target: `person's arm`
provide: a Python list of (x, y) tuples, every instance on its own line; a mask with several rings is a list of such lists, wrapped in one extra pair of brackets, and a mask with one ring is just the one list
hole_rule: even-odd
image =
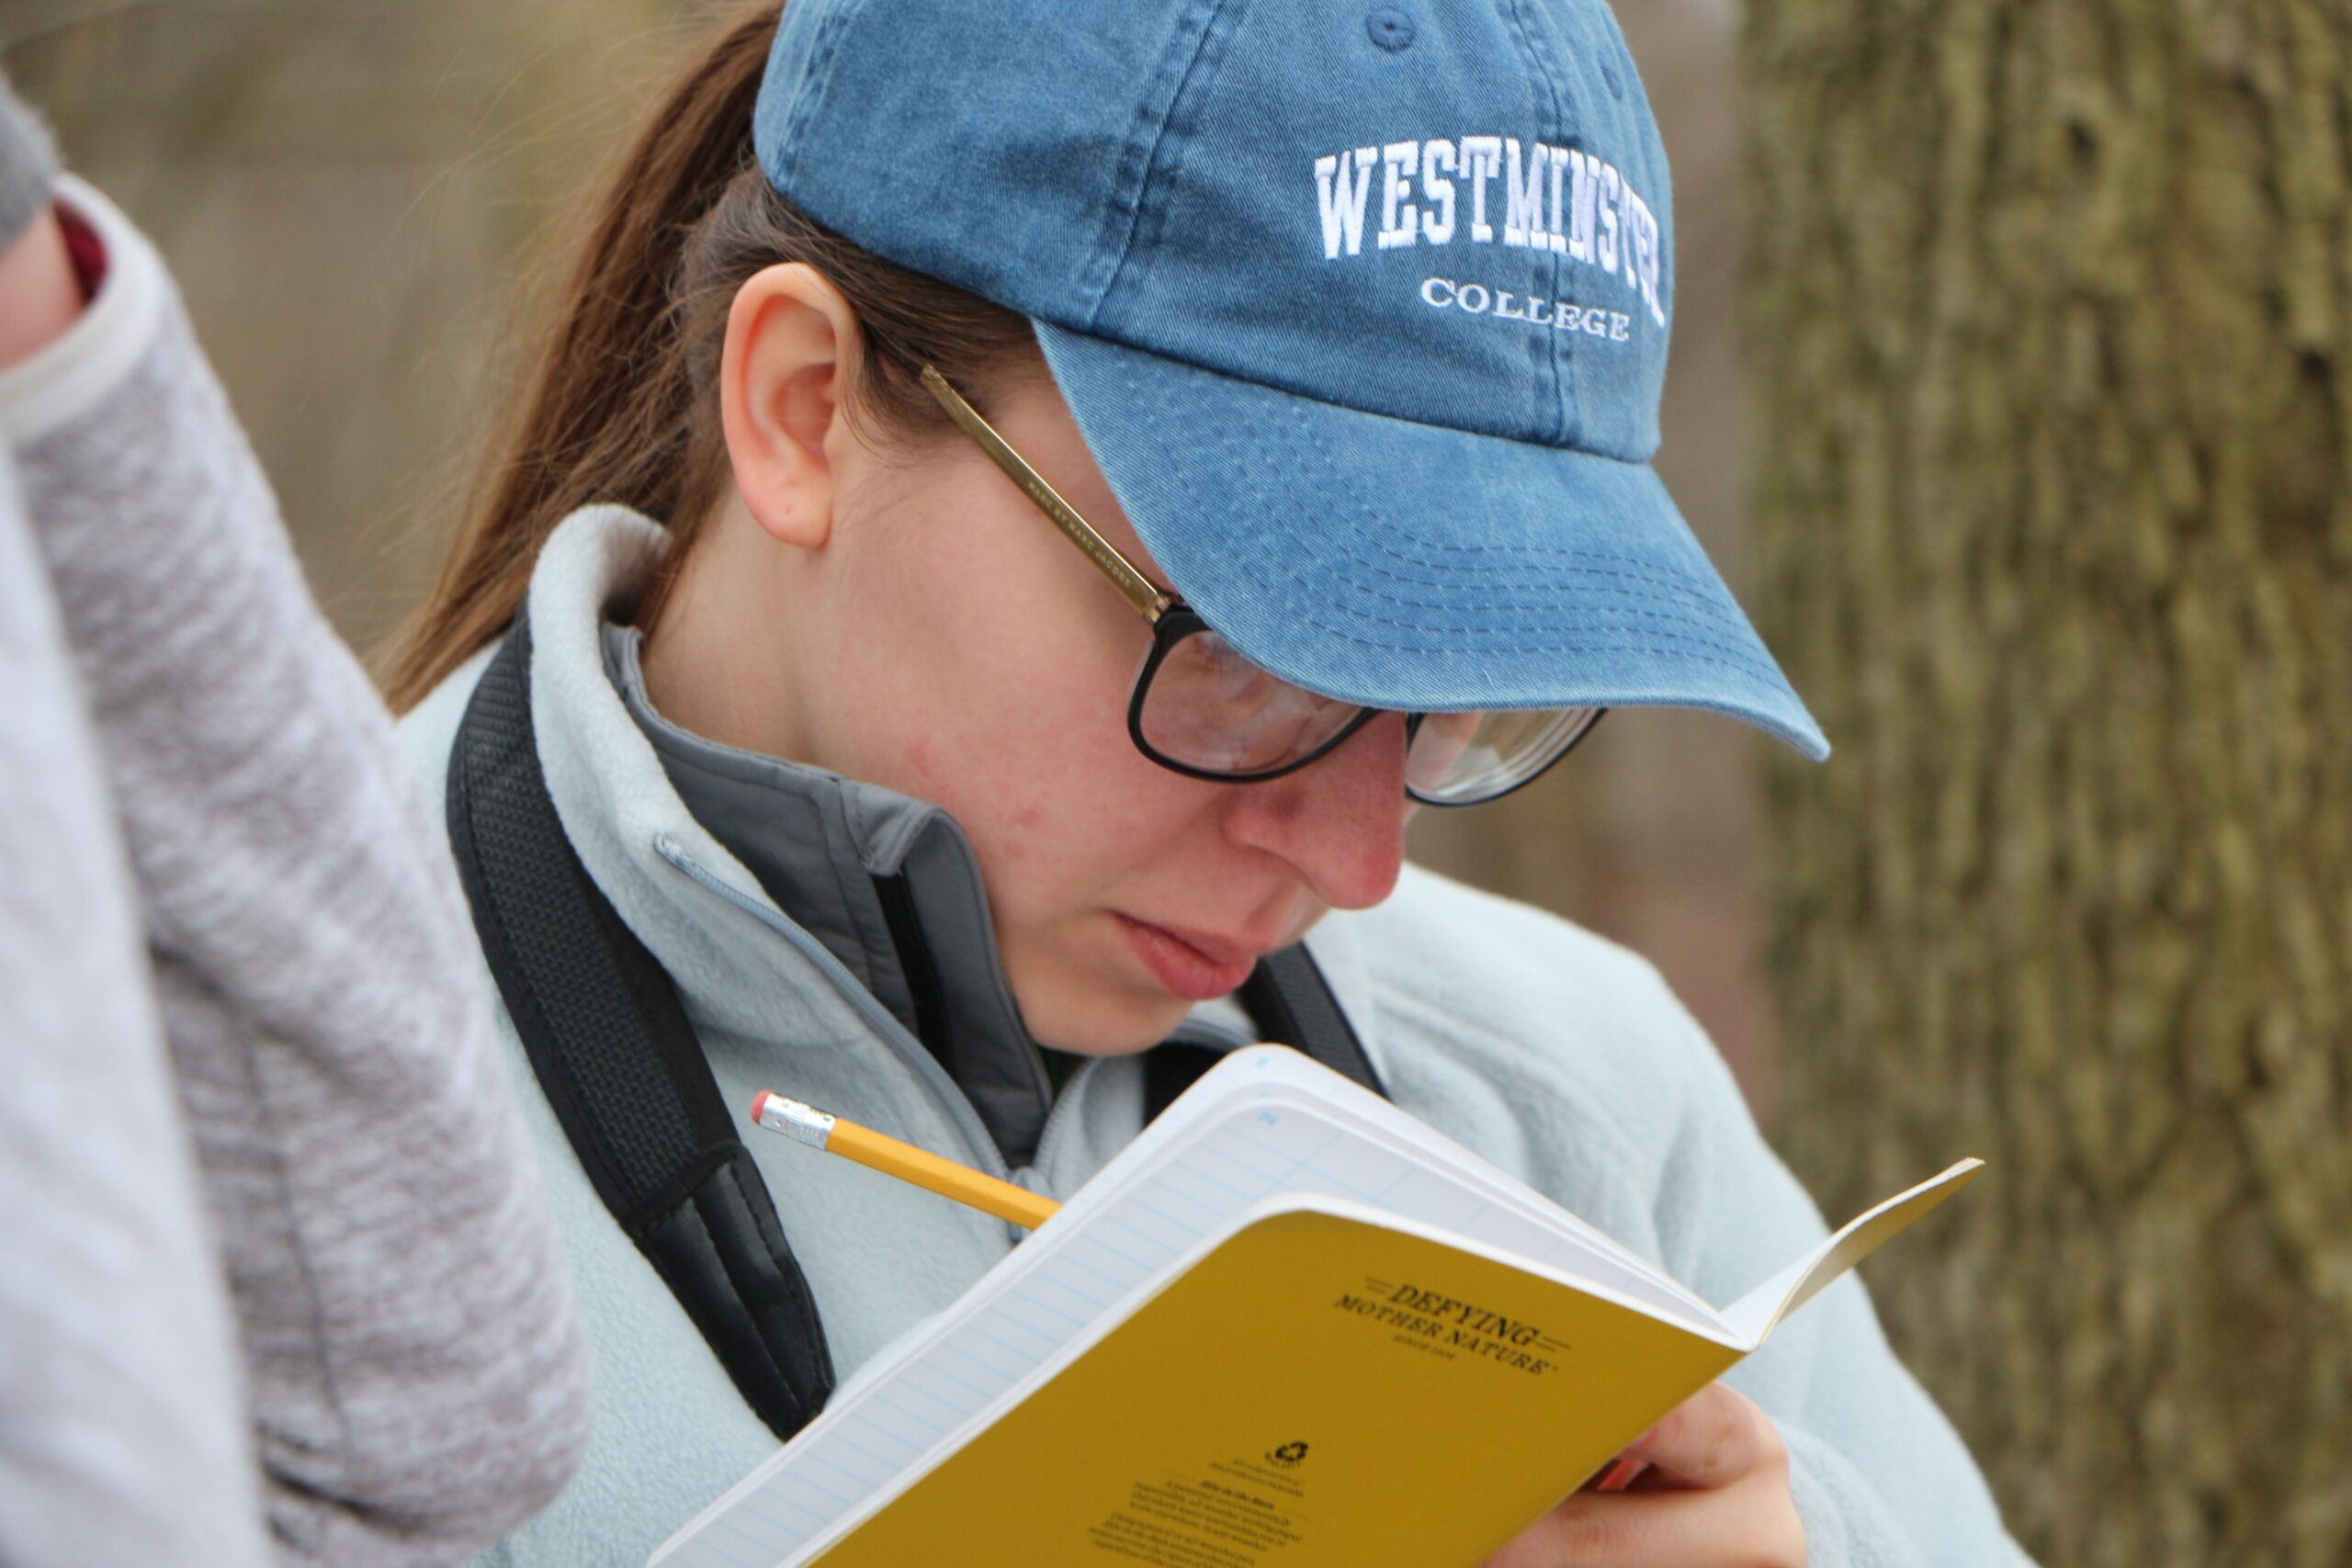
[[(44, 205), (0, 252), (0, 369), (28, 358), (64, 333), (80, 314), (83, 302), (62, 226), (52, 207)], [(0, 235), (9, 231), (0, 223)]]
[[(1779, 1326), (1766, 1347), (1679, 1408), (1626, 1451), (1647, 1467), (1622, 1495), (1586, 1490), (1557, 1505), (1484, 1568), (1686, 1568), (1734, 1563), (1788, 1568), (2024, 1568), (2029, 1560), (2008, 1537), (1973, 1460), (1942, 1415), (1889, 1350), (1859, 1280), (1849, 1275)], [(1687, 1092), (1681, 1126), (1671, 1141), (1655, 1217), (1668, 1273), (1711, 1301), (1729, 1301), (1818, 1242), (1826, 1231), (1808, 1197), (1759, 1137), (1736, 1084), (1709, 1042), (1651, 974), (1659, 1001), (1651, 1017), (1679, 1021), (1645, 1043), (1675, 1056), (1673, 1076)]]
[[(1849, 1564), (1917, 1564), (1943, 1568), (1987, 1568), (2030, 1562), (2007, 1533), (1978, 1467), (1952, 1426), (1888, 1346), (1860, 1278), (1849, 1275), (1777, 1327), (1770, 1342), (1724, 1380), (1769, 1413), (1787, 1447), (1790, 1488), (1804, 1529), (1811, 1568), (1843, 1568)], [(1675, 1213), (1658, 1217), (1669, 1271), (1710, 1300), (1730, 1300), (1814, 1245), (1826, 1231), (1813, 1200), (1764, 1141), (1735, 1080), (1696, 1023), (1682, 1014), (1694, 1091), (1661, 1190), (1674, 1195)], [(1909, 1248), (1899, 1237), (1873, 1267), (1900, 1270)], [(1922, 1178), (1966, 1150), (1923, 1152)]]
[(425, 801), (395, 750), (388, 714), (306, 592), (268, 489), (152, 246), (96, 192), (66, 176), (57, 194), (104, 246), (105, 281), (63, 333), (0, 374), (0, 422), (94, 727), (144, 919), (164, 1028), (237, 1318), (270, 1527), (284, 1560), (354, 1565), (458, 1562), (542, 1506), (570, 1477), (584, 1447), (590, 1411), (584, 1344), (571, 1304), (567, 1270), (495, 1043), (469, 919)]
[(51, 197), (57, 167), (56, 153), (44, 128), (0, 81), (0, 370), (28, 357), (62, 334), (79, 314), (84, 299)]
[(93, 1562), (152, 1563), (164, 1568), (259, 1568), (267, 1561), (230, 1315), (154, 1009), (130, 880), (74, 677), (5, 453), (0, 453), (0, 1561), (18, 1568), (74, 1568)]

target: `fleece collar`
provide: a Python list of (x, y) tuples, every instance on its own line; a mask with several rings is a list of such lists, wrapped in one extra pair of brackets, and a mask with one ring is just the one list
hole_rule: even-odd
[(1007, 1159), (1020, 1165), (1032, 1156), (1053, 1098), (1040, 1052), (1025, 1028), (1001, 962), (978, 863), (959, 826), (942, 808), (897, 792), (762, 753), (729, 747), (683, 729), (656, 712), (644, 688), (639, 629), (607, 624), (602, 639), (608, 675), (688, 810), (740, 859), (785, 913), (820, 941), (868, 991), (935, 1055), (975, 1105)]

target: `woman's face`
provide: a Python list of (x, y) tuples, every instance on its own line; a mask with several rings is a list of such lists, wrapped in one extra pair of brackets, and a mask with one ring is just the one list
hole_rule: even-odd
[[(1046, 1045), (1097, 1054), (1138, 1050), (1164, 1037), (1193, 1003), (1237, 988), (1261, 954), (1295, 942), (1326, 909), (1377, 904), (1398, 877), (1405, 820), (1403, 717), (1384, 714), (1307, 769), (1260, 784), (1227, 784), (1182, 777), (1147, 760), (1128, 739), (1125, 714), (1150, 628), (1112, 585), (972, 443), (952, 430), (910, 450), (879, 449), (840, 414), (841, 380), (819, 347), (827, 300), (787, 297), (738, 309), (724, 376), (738, 493), (698, 542), (647, 656), (656, 703), (688, 728), (933, 801), (956, 818), (978, 853), (1006, 971), (1032, 1032)], [(1057, 390), (1041, 370), (990, 395), (984, 410), (1005, 438), (1148, 577), (1168, 585), (1125, 521)]]

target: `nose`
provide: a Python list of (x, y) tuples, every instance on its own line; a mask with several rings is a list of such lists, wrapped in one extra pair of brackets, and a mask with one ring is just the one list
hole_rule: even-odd
[(1329, 753), (1294, 773), (1259, 784), (1229, 786), (1221, 819), (1228, 840), (1270, 853), (1288, 863), (1311, 893), (1331, 908), (1364, 908), (1377, 904), (1392, 891), (1401, 871), (1403, 830), (1410, 811), (1404, 791), (1407, 738), (1404, 715), (1383, 712)]

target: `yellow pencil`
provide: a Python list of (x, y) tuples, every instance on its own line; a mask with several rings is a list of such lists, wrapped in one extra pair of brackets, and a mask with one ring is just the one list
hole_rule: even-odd
[(761, 1091), (752, 1101), (752, 1116), (759, 1125), (1027, 1228), (1041, 1226), (1060, 1207), (1056, 1201), (794, 1100), (768, 1091)]

